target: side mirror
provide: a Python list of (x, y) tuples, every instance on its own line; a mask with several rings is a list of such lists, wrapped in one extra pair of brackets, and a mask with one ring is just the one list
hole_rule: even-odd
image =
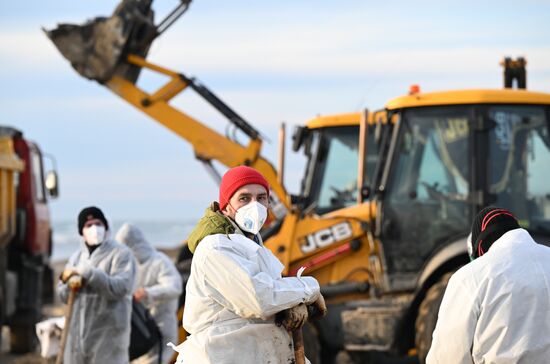
[(369, 199), (371, 195), (371, 189), (369, 185), (364, 185), (361, 189), (360, 191), (361, 195), (363, 201)]
[(307, 202), (307, 200), (304, 196), (300, 195), (291, 194), (290, 196), (291, 204), (297, 207), (298, 207), (299, 210), (303, 210), (304, 207)]
[(293, 143), (292, 145), (292, 149), (295, 153), (296, 152), (300, 149), (304, 142), (308, 133), (308, 129), (306, 128), (307, 127), (297, 126), (294, 131), (292, 138)]
[(45, 181), (45, 186), (47, 190), (50, 197), (52, 198), (56, 198), (59, 196), (58, 183), (58, 177), (56, 171), (52, 170), (47, 173)]

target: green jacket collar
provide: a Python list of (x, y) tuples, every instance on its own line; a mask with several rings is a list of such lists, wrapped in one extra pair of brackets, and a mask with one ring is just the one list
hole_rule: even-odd
[[(204, 214), (188, 237), (188, 246), (191, 252), (194, 253), (199, 243), (208, 235), (221, 234), (229, 235), (230, 234), (238, 234), (246, 236), (242, 230), (229, 218), (221, 213), (218, 202), (214, 202), (206, 209)], [(261, 246), (262, 244), (262, 240), (259, 234), (257, 236)]]

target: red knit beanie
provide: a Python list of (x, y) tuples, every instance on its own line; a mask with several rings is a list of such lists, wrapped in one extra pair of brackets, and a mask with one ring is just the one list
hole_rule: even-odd
[(222, 178), (219, 193), (219, 201), (220, 209), (223, 210), (227, 205), (234, 193), (240, 188), (246, 185), (253, 184), (258, 184), (264, 187), (269, 195), (269, 185), (266, 179), (256, 170), (247, 166), (238, 166), (227, 171)]

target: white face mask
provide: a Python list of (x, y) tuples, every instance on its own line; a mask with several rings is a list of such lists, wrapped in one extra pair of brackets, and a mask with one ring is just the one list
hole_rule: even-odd
[(101, 244), (105, 239), (105, 227), (103, 226), (93, 225), (91, 226), (83, 229), (83, 235), (85, 240), (88, 245), (93, 246)]
[(265, 222), (267, 217), (267, 208), (263, 205), (257, 202), (258, 201), (253, 201), (244, 206), (243, 206), (236, 211), (235, 220), (238, 226), (244, 231), (249, 232), (253, 234), (257, 234)]

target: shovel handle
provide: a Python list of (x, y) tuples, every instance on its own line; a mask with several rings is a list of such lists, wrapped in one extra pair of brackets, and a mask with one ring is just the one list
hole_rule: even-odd
[(295, 360), (296, 364), (305, 364), (305, 353), (303, 335), (302, 329), (301, 328), (292, 332), (293, 339), (294, 345)]
[(68, 302), (68, 308), (67, 312), (65, 316), (65, 322), (62, 334), (60, 346), (58, 354), (56, 360), (55, 364), (63, 364), (63, 358), (69, 329), (75, 300), (77, 292), (77, 290), (70, 289), (69, 293)]

